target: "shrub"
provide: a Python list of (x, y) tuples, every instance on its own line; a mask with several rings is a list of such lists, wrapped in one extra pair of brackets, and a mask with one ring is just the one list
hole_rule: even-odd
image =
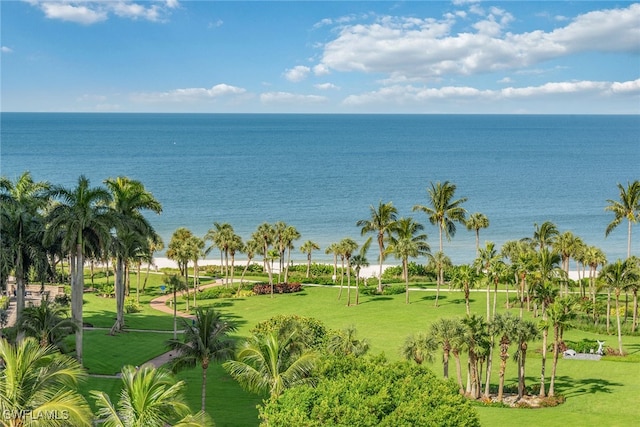
[(394, 295), (401, 294), (405, 293), (405, 285), (398, 285), (400, 284), (396, 285), (384, 286), (382, 292), (383, 295)]
[(54, 299), (55, 303), (60, 306), (67, 307), (69, 306), (71, 302), (71, 298), (68, 294), (64, 293), (62, 294), (57, 294)]
[[(283, 294), (284, 293), (292, 293), (301, 291), (302, 287), (301, 283), (281, 283), (273, 285), (273, 293)], [(267, 283), (259, 283), (254, 285), (253, 290), (254, 295), (260, 295), (271, 294), (271, 285)]]
[(127, 298), (125, 302), (124, 308), (126, 313), (137, 313), (141, 311), (142, 311), (142, 307), (138, 304), (134, 298)]
[(1, 296), (3, 297), (0, 297), (0, 309), (5, 310), (7, 310), (9, 306), (9, 298), (5, 296)]
[(324, 324), (320, 320), (313, 318), (295, 315), (278, 315), (266, 320), (258, 323), (250, 332), (255, 335), (266, 334), (275, 331), (280, 335), (287, 335), (295, 331), (298, 333), (299, 341), (306, 347), (318, 349), (322, 347), (327, 334), (327, 330)]
[(200, 300), (201, 299), (230, 298), (234, 296), (236, 292), (235, 288), (219, 286), (216, 286), (205, 289), (197, 294), (196, 298)]

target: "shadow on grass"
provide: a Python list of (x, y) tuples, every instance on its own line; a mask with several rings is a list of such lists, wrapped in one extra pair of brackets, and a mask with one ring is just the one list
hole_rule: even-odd
[(609, 381), (599, 378), (586, 378), (578, 380), (574, 378), (566, 376), (556, 377), (556, 388), (561, 391), (565, 397), (573, 397), (585, 394), (608, 393), (613, 393), (615, 388), (622, 387), (624, 384)]
[(393, 300), (393, 298), (389, 296), (375, 296), (377, 297), (373, 297), (366, 301), (362, 302), (361, 300), (360, 304), (365, 303), (371, 302), (386, 301)]
[[(436, 295), (428, 295), (420, 298), (420, 300), (429, 301), (435, 301), (436, 299)], [(447, 296), (440, 295), (438, 298), (438, 301), (442, 301), (447, 299)]]
[(640, 344), (632, 344), (628, 345), (625, 345), (628, 351), (626, 352), (629, 354), (636, 354), (640, 353)]

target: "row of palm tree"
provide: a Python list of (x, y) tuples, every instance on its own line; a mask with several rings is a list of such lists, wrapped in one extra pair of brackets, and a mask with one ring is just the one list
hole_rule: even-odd
[[(10, 272), (14, 274), (16, 282), (17, 316), (21, 316), (25, 306), (25, 292), (26, 274), (31, 270), (36, 271), (42, 283), (56, 275), (55, 264), (65, 259), (69, 259), (70, 271), (72, 316), (78, 325), (82, 325), (82, 298), (84, 290), (84, 268), (86, 259), (108, 260), (115, 258), (116, 320), (111, 332), (120, 331), (124, 326), (124, 304), (126, 271), (132, 259), (149, 259), (152, 244), (160, 242), (159, 237), (142, 212), (147, 211), (159, 213), (163, 210), (160, 204), (141, 182), (124, 177), (105, 179), (105, 186), (92, 186), (86, 177), (80, 176), (75, 187), (65, 187), (44, 182), (34, 182), (29, 172), (25, 172), (13, 182), (3, 176), (0, 180), (0, 192), (2, 224), (2, 278), (4, 284)], [(82, 362), (82, 327), (76, 329), (76, 357)]]

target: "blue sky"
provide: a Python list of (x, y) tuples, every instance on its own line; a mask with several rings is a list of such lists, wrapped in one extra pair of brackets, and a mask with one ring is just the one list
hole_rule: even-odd
[(221, 1), (1, 1), (1, 111), (131, 112), (474, 113), (640, 114), (640, 3), (611, 1), (515, 1), (501, 2), (457, 1), (443, 2), (325, 1), (321, 2)]

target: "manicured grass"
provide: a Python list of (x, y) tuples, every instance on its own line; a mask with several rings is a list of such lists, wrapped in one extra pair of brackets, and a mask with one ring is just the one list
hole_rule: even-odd
[[(440, 307), (434, 308), (434, 291), (411, 291), (411, 305), (404, 304), (404, 294), (391, 296), (360, 296), (360, 305), (346, 307), (346, 287), (341, 300), (337, 299), (339, 287), (322, 288), (307, 286), (302, 293), (282, 295), (199, 301), (200, 306), (214, 306), (239, 323), (238, 336), (246, 336), (256, 323), (278, 314), (296, 314), (320, 319), (330, 328), (341, 329), (354, 324), (359, 336), (370, 341), (372, 354), (385, 353), (389, 359), (400, 359), (399, 349), (406, 337), (413, 333), (426, 330), (432, 322), (441, 317), (465, 316), (465, 306), (462, 292), (442, 290), (440, 297)], [(559, 360), (556, 390), (567, 398), (566, 402), (558, 407), (532, 410), (477, 406), (482, 425), (586, 425), (630, 425), (637, 420), (637, 397), (640, 392), (640, 363), (631, 363), (605, 358), (599, 361)], [(164, 351), (163, 342), (170, 337), (163, 334), (130, 332), (109, 338), (105, 331), (85, 333), (85, 361), (92, 371), (116, 372), (122, 364), (140, 364), (143, 357), (150, 358)], [(256, 404), (260, 403), (261, 397), (246, 393), (217, 366), (209, 368), (207, 393), (208, 411), (219, 426), (258, 426)], [(161, 329), (172, 329), (171, 316), (156, 312), (146, 312), (126, 316), (127, 325), (133, 322), (143, 329), (153, 329), (167, 321), (170, 326)], [(193, 408), (198, 410), (200, 403), (201, 368), (198, 368), (178, 374), (188, 383), (187, 398)], [(527, 361), (527, 385), (538, 383), (540, 373), (540, 342), (530, 343)], [(93, 323), (112, 316), (115, 304), (111, 299), (112, 307), (100, 306), (100, 301), (87, 297), (86, 321)], [(565, 332), (565, 339), (577, 341), (585, 338), (605, 340), (608, 346), (616, 347), (616, 337), (573, 330)], [(486, 296), (482, 291), (471, 294), (471, 308), (474, 313), (486, 315)], [(633, 355), (624, 360), (637, 360), (640, 355), (640, 337), (624, 337), (625, 350)], [(507, 365), (506, 384), (513, 385), (517, 381), (514, 362), (510, 359)], [(439, 359), (430, 366), (437, 374), (442, 375), (442, 367)], [(492, 374), (492, 383), (497, 384), (497, 357)], [(500, 294), (499, 303), (500, 311), (504, 311), (504, 294)], [(550, 356), (547, 362), (547, 385), (551, 362)], [(100, 387), (101, 379), (93, 378), (95, 387)], [(112, 380), (105, 382), (105, 387), (111, 388)], [(455, 375), (453, 360), (449, 371)], [(512, 308), (512, 312), (517, 315), (519, 308)], [(352, 289), (352, 304), (356, 298)]]

